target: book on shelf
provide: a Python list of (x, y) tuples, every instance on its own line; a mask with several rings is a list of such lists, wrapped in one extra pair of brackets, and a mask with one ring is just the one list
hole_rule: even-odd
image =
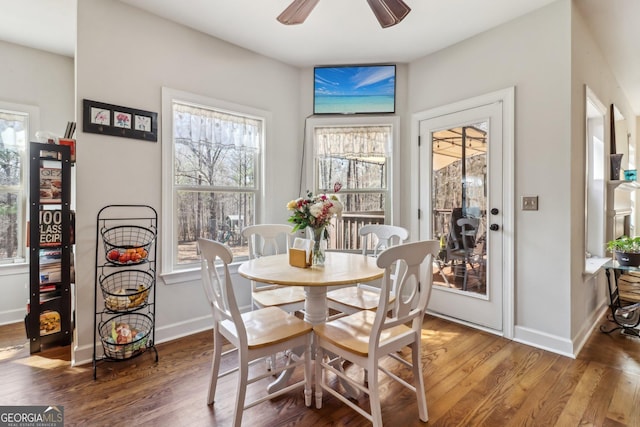
[(58, 168), (40, 167), (40, 204), (58, 204), (62, 203), (61, 196), (62, 198), (62, 169)]
[(39, 288), (41, 294), (49, 292), (54, 292), (57, 288), (55, 284), (51, 283), (47, 284), (40, 284)]
[[(61, 316), (58, 309), (44, 309), (39, 315), (39, 331), (39, 335), (43, 336), (61, 332)], [(29, 302), (27, 305), (27, 313), (25, 317), (25, 325), (28, 324), (28, 318), (32, 315)], [(26, 330), (28, 339), (34, 338), (30, 332), (31, 332), (27, 326)], [(40, 304), (42, 304), (46, 301), (41, 301)]]
[[(60, 246), (62, 242), (62, 211), (58, 209), (54, 209), (52, 210), (43, 210), (39, 211), (39, 230), (38, 241), (40, 247), (51, 247)], [(70, 240), (69, 244), (75, 244), (75, 212), (70, 210)], [(29, 246), (31, 236), (27, 235), (27, 246)]]
[[(53, 248), (51, 249), (41, 249), (39, 256), (40, 256), (39, 261), (40, 267), (39, 276), (40, 292), (43, 292), (43, 285), (48, 284), (54, 284), (60, 282), (62, 278), (61, 260), (62, 252), (61, 248)], [(70, 252), (70, 281), (75, 283), (75, 272), (73, 251)]]
[(41, 293), (39, 297), (40, 304), (41, 304), (60, 298), (63, 294), (59, 291), (50, 291), (52, 292)]

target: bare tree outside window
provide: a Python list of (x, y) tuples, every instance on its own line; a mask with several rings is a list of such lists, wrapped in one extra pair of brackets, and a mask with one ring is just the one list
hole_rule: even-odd
[(316, 180), (319, 192), (331, 193), (336, 182), (342, 185), (339, 195), (344, 207), (342, 218), (333, 220), (334, 226), (329, 228), (330, 237), (329, 242), (329, 249), (352, 250), (360, 248), (358, 230), (363, 224), (384, 223), (388, 200), (388, 168), (392, 135), (392, 126), (345, 126), (315, 127), (314, 132), (314, 142), (318, 174)]
[(25, 233), (25, 222), (24, 211), (26, 192), (24, 176), (24, 170), (26, 139), (28, 124), (28, 113), (12, 112), (0, 110), (0, 263), (12, 262), (17, 259), (24, 259), (24, 252), (23, 237)]
[(203, 237), (223, 242), (231, 247), (235, 256), (247, 255), (247, 246), (241, 235), (242, 228), (255, 222), (255, 205), (257, 190), (257, 168), (260, 142), (262, 138), (262, 121), (258, 119), (174, 102), (174, 181), (177, 215), (178, 264), (190, 263), (200, 260), (196, 250), (197, 239)]

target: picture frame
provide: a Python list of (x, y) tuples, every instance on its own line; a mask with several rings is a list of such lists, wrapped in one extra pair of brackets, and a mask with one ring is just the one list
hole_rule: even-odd
[(157, 142), (158, 122), (158, 113), (142, 110), (85, 99), (83, 101), (83, 132), (92, 133), (136, 139), (146, 140), (152, 142)]

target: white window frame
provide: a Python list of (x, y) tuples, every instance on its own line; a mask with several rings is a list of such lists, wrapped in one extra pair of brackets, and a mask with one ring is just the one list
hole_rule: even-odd
[(161, 270), (160, 275), (167, 285), (200, 279), (200, 263), (181, 266), (177, 264), (177, 248), (176, 241), (177, 219), (175, 215), (174, 166), (173, 120), (173, 105), (174, 101), (187, 103), (233, 114), (245, 115), (263, 121), (263, 132), (258, 154), (256, 178), (255, 209), (255, 219), (257, 223), (264, 214), (264, 152), (265, 142), (269, 137), (271, 114), (267, 111), (178, 90), (162, 87), (162, 112), (163, 116), (161, 140), (162, 146), (162, 185), (161, 254)]
[(19, 255), (13, 262), (0, 262), (0, 276), (24, 273), (28, 272), (28, 253), (25, 240), (27, 224), (29, 213), (28, 205), (29, 199), (29, 143), (36, 140), (35, 134), (40, 122), (40, 111), (39, 107), (30, 105), (0, 101), (0, 110), (11, 113), (27, 115), (27, 138), (23, 152), (22, 184), (23, 190), (23, 196), (20, 202), (19, 210), (22, 221), (19, 242), (23, 248), (22, 256)]
[(334, 116), (320, 117), (315, 116), (307, 119), (305, 139), (305, 181), (305, 188), (312, 189), (315, 195), (318, 191), (317, 172), (317, 162), (315, 156), (315, 127), (343, 127), (366, 126), (391, 126), (392, 140), (387, 175), (387, 189), (385, 211), (385, 223), (397, 225), (400, 217), (399, 189), (400, 179), (399, 171), (400, 117), (395, 115), (387, 116), (356, 116), (338, 117)]

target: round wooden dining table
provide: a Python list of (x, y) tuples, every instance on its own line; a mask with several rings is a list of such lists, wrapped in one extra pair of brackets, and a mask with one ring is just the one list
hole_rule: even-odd
[(305, 286), (305, 320), (313, 324), (318, 324), (326, 321), (328, 312), (327, 305), (327, 290), (329, 286), (337, 286), (368, 282), (379, 279), (383, 276), (384, 270), (376, 266), (376, 258), (354, 253), (334, 252), (327, 252), (324, 266), (313, 266), (306, 268), (295, 267), (290, 265), (288, 255), (284, 254), (262, 257), (244, 262), (239, 267), (238, 273), (245, 278), (263, 283), (291, 286)]
[[(306, 268), (295, 267), (289, 264), (289, 256), (285, 254), (261, 257), (244, 262), (239, 266), (238, 273), (244, 277), (257, 282), (288, 286), (304, 286), (305, 294), (304, 319), (314, 325), (325, 322), (328, 316), (327, 297), (327, 290), (329, 286), (337, 286), (368, 282), (381, 278), (385, 270), (378, 267), (376, 258), (354, 253), (334, 252), (327, 252), (324, 266), (313, 266)], [(284, 388), (293, 370), (284, 370), (277, 380), (268, 386), (269, 394)], [(347, 393), (354, 397), (358, 396), (359, 392), (347, 382), (341, 382)], [(303, 349), (294, 349), (291, 351), (299, 357), (302, 353)], [(343, 369), (340, 363), (337, 369)]]

